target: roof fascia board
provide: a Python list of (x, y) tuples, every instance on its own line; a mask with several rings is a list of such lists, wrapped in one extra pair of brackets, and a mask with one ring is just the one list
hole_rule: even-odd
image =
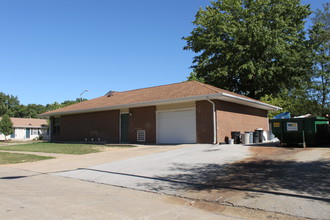
[(13, 125), (14, 128), (48, 128), (48, 126), (47, 125), (43, 126), (17, 126)]
[[(274, 111), (282, 109), (282, 108), (265, 103), (260, 101), (248, 99), (242, 97), (236, 96), (226, 93), (222, 93), (222, 96), (230, 99), (233, 100), (232, 102), (237, 103), (244, 102), (245, 104), (246, 105), (263, 109), (267, 110)], [(241, 102), (234, 102), (234, 99), (235, 100), (239, 101)]]

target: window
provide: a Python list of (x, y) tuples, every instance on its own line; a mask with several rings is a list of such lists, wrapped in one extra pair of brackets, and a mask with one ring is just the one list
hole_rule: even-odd
[(145, 130), (137, 130), (137, 141), (140, 142), (145, 142)]
[(16, 137), (15, 133), (15, 129), (13, 129), (13, 132), (10, 136), (10, 138), (15, 138)]
[(52, 123), (52, 134), (59, 134), (60, 132), (60, 118), (53, 118)]
[(32, 128), (31, 131), (31, 135), (38, 135), (38, 129), (34, 128)]

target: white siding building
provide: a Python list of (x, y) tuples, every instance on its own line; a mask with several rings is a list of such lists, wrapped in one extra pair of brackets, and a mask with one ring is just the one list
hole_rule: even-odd
[[(39, 139), (41, 138), (44, 140), (48, 140), (49, 135), (49, 131), (47, 121), (48, 120), (42, 119), (19, 118), (10, 118), (13, 124), (14, 131), (13, 134), (6, 136), (7, 140), (17, 140), (22, 141)], [(5, 140), (5, 136), (2, 134), (0, 134), (0, 140)]]

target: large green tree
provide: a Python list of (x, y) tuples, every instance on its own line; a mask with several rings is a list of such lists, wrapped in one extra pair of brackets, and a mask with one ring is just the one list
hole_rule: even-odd
[(21, 105), (18, 113), (18, 117), (25, 118), (38, 118), (38, 115), (44, 112), (45, 112), (45, 106), (36, 104), (30, 104), (28, 105)]
[(13, 123), (11, 121), (10, 117), (7, 115), (3, 115), (0, 121), (0, 133), (4, 134), (5, 138), (6, 141), (6, 136), (7, 136), (13, 133)]
[(276, 115), (283, 112), (290, 112), (292, 117), (309, 114), (316, 115), (320, 115), (319, 106), (316, 100), (311, 99), (310, 96), (309, 92), (304, 87), (302, 88), (296, 88), (292, 90), (285, 90), (281, 92), (282, 93), (276, 96), (272, 95), (266, 95), (261, 98), (261, 101), (277, 106), (279, 106), (283, 109), (273, 112), (269, 112), (269, 117), (271, 118)]
[(8, 114), (8, 115), (13, 117), (16, 116), (17, 112), (19, 109), (20, 103), (17, 96), (9, 95), (6, 94), (2, 92), (0, 92), (0, 116), (5, 115), (3, 114)]
[(299, 0), (220, 0), (211, 2), (211, 6), (199, 10), (193, 23), (196, 26), (188, 37), (183, 38), (188, 44), (183, 48), (197, 53), (193, 61), (193, 72), (189, 79), (197, 79), (212, 85), (252, 97), (258, 99), (267, 94), (277, 95), (284, 89), (294, 88), (301, 80), (308, 81), (310, 77), (312, 64), (311, 53), (311, 47), (306, 39), (304, 30), (305, 20), (311, 13), (309, 5), (301, 5)]
[(314, 75), (312, 79), (311, 92), (312, 98), (318, 102), (320, 109), (320, 114), (330, 113), (330, 3), (323, 4), (323, 10), (318, 9), (315, 13), (315, 15), (312, 20), (314, 24), (310, 32), (310, 39), (313, 46), (314, 44)]
[(25, 105), (21, 105), (17, 96), (10, 95), (0, 92), (0, 117), (3, 115), (7, 115), (11, 117), (30, 118), (38, 118), (38, 115), (45, 112), (54, 110), (59, 108), (85, 101), (88, 99), (82, 99), (78, 98), (74, 101), (75, 100), (68, 100), (61, 103), (55, 102), (51, 104), (44, 105), (34, 104)]

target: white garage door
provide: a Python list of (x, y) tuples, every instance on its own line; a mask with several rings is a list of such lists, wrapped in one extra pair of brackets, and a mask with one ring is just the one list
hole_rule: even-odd
[(191, 110), (184, 110), (161, 112), (157, 112), (157, 139), (158, 143), (196, 143), (196, 115), (195, 108)]

